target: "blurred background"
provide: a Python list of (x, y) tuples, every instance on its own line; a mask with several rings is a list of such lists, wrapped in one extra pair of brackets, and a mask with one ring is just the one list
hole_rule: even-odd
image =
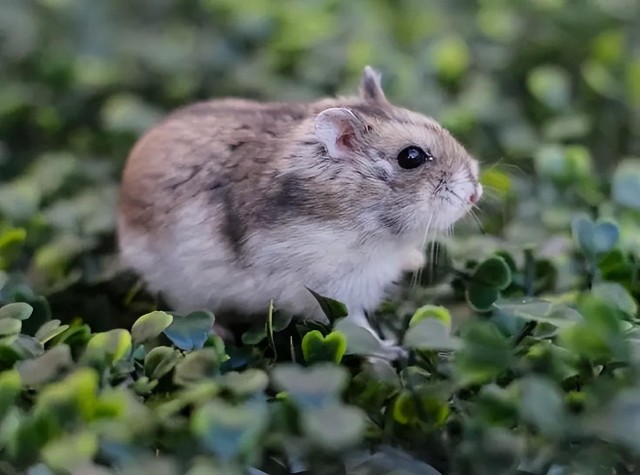
[[(606, 187), (612, 169), (625, 157), (640, 156), (640, 2), (636, 0), (277, 0), (109, 0), (2, 0), (0, 11), (0, 247), (5, 250), (0, 279), (27, 294), (33, 289), (52, 295), (51, 303), (74, 313), (114, 313), (99, 286), (113, 276), (114, 214), (117, 185), (124, 160), (134, 140), (166, 111), (194, 100), (232, 95), (269, 100), (310, 100), (326, 95), (355, 93), (362, 68), (368, 63), (381, 71), (387, 96), (396, 103), (435, 117), (453, 132), (483, 163), (488, 206), (481, 217), (486, 233), (512, 240), (516, 228), (521, 234), (538, 225), (531, 217), (543, 210), (546, 227), (564, 227), (569, 209), (546, 209), (562, 193), (596, 207), (602, 200), (593, 180)], [(75, 294), (64, 290), (79, 285), (82, 295), (103, 303), (84, 310)], [(538, 212), (522, 206), (514, 196), (528, 194), (535, 187)], [(541, 175), (553, 178), (558, 186), (548, 189), (535, 180)]]

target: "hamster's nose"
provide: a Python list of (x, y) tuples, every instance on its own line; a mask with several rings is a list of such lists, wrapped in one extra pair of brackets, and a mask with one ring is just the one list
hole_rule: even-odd
[(470, 196), (469, 200), (471, 204), (476, 204), (479, 200), (482, 195), (482, 187), (479, 183), (474, 191)]

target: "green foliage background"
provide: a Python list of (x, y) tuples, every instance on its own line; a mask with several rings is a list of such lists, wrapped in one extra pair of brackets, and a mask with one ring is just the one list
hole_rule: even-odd
[[(3, 0), (0, 10), (0, 305), (28, 301), (28, 306), (0, 307), (0, 469), (1, 473), (64, 473), (82, 470), (154, 470), (164, 473), (242, 473), (249, 465), (274, 474), (292, 473), (297, 463), (312, 473), (390, 473), (393, 467), (411, 473), (631, 474), (638, 470), (640, 411), (638, 310), (640, 245), (640, 3), (636, 0), (347, 0), (136, 0)], [(154, 298), (135, 291), (133, 278), (119, 273), (114, 258), (114, 210), (120, 171), (132, 142), (167, 110), (198, 99), (231, 95), (270, 100), (302, 100), (353, 92), (365, 64), (381, 69), (390, 100), (439, 119), (481, 160), (486, 193), (476, 221), (469, 219), (457, 228), (455, 238), (427, 251), (432, 263), (420, 276), (409, 277), (404, 298), (380, 308), (381, 330), (401, 338), (410, 352), (409, 360), (394, 366), (361, 358), (376, 349), (338, 319), (332, 327), (301, 327), (279, 314), (243, 334), (243, 344), (227, 346), (204, 330), (211, 317), (204, 313), (184, 317), (153, 313), (131, 333), (117, 329), (156, 309)], [(322, 301), (335, 318), (343, 311), (338, 303)], [(294, 358), (302, 367), (279, 366)], [(131, 432), (131, 417), (140, 425)]]

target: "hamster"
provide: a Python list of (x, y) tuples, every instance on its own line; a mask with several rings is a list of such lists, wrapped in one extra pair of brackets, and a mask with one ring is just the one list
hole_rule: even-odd
[[(129, 155), (123, 174), (118, 213), (118, 241), (122, 262), (143, 278), (150, 292), (159, 292), (177, 313), (207, 308), (219, 317), (228, 314), (250, 318), (265, 314), (271, 300), (281, 310), (310, 319), (327, 321), (309, 289), (345, 303), (351, 320), (375, 334), (366, 316), (375, 310), (404, 272), (416, 271), (424, 265), (424, 247), (432, 233), (449, 229), (475, 205), (482, 195), (478, 162), (434, 119), (391, 104), (382, 90), (380, 73), (367, 66), (362, 73), (359, 96), (325, 99), (309, 103), (265, 103), (239, 99), (222, 99), (192, 104), (174, 112), (140, 138)], [(399, 353), (393, 342), (382, 340), (392, 356)]]

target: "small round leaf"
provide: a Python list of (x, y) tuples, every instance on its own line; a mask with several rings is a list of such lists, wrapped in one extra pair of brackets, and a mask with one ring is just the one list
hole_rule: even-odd
[(0, 307), (0, 319), (11, 318), (19, 320), (26, 320), (32, 315), (33, 311), (33, 307), (27, 303), (21, 302), (15, 302)]
[(157, 337), (173, 322), (173, 316), (163, 311), (153, 311), (142, 316), (136, 320), (132, 327), (131, 332), (132, 338), (134, 345), (144, 343)]
[(473, 281), (470, 282), (466, 291), (466, 299), (470, 306), (477, 312), (486, 312), (490, 310), (492, 306), (498, 299), (500, 295), (499, 291), (495, 288), (480, 284)]
[(506, 261), (501, 256), (492, 256), (481, 263), (474, 272), (472, 279), (474, 283), (477, 283), (487, 287), (492, 287), (498, 290), (502, 290), (508, 287), (511, 282), (511, 271)]

